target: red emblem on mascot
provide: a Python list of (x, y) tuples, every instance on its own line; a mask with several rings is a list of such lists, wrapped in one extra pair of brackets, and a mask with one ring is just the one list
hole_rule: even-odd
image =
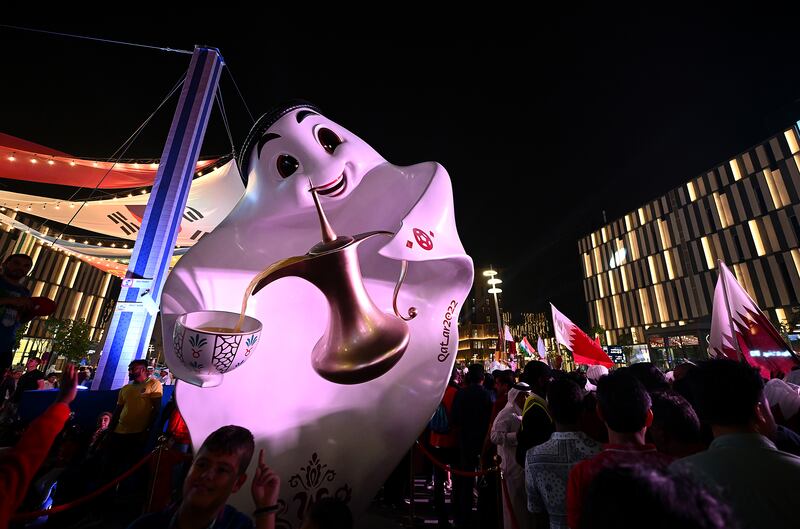
[(432, 232), (429, 237), (428, 233), (414, 227), (413, 232), (416, 241), (420, 247), (427, 251), (432, 250), (433, 246), (432, 237)]

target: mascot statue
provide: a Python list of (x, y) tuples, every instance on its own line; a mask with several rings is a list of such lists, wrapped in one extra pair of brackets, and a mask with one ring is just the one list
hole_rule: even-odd
[[(458, 349), (457, 318), (473, 280), (473, 264), (460, 242), (455, 223), (451, 183), (445, 168), (431, 161), (404, 168), (390, 164), (362, 139), (331, 120), (312, 105), (296, 101), (261, 117), (251, 130), (238, 160), (247, 181), (246, 193), (231, 213), (214, 231), (201, 239), (176, 265), (166, 282), (161, 301), (165, 354), (172, 373), (180, 380), (176, 389), (177, 401), (197, 447), (216, 428), (231, 424), (249, 428), (268, 463), (282, 478), (277, 527), (298, 528), (313, 502), (329, 495), (347, 502), (356, 517), (365, 510), (383, 482), (419, 436), (438, 405), (450, 377)], [(253, 510), (246, 486), (230, 499), (244, 513)]]

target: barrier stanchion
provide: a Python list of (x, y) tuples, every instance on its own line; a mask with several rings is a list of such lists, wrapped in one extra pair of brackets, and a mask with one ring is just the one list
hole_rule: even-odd
[(9, 518), (11, 522), (19, 522), (26, 521), (38, 518), (42, 516), (47, 516), (59, 513), (81, 505), (97, 497), (106, 492), (119, 483), (133, 474), (159, 452), (163, 448), (159, 447), (151, 452), (125, 472), (108, 483), (83, 497), (68, 503), (37, 511), (18, 513)]
[(497, 466), (494, 466), (484, 470), (476, 471), (465, 471), (454, 468), (447, 464), (443, 463), (435, 458), (418, 440), (414, 443), (426, 457), (435, 465), (453, 474), (464, 477), (477, 477), (486, 475), (493, 472), (497, 472), (499, 470)]

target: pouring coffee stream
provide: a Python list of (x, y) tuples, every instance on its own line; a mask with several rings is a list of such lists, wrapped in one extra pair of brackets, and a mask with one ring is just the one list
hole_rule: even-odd
[(410, 335), (407, 323), (417, 315), (416, 307), (410, 307), (407, 316), (401, 315), (397, 307), (398, 294), (407, 271), (407, 261), (402, 261), (400, 275), (393, 292), (394, 316), (383, 313), (371, 299), (364, 286), (357, 253), (358, 245), (369, 238), (380, 235), (394, 236), (390, 231), (370, 231), (351, 236), (337, 236), (325, 215), (316, 188), (312, 185), (310, 189), (319, 218), (323, 238), (304, 255), (290, 257), (273, 263), (255, 277), (248, 286), (243, 300), (241, 314), (235, 330), (239, 332), (243, 323), (249, 297), (277, 279), (293, 276), (305, 279), (318, 288), (325, 296), (330, 308), (330, 319), (328, 326), (312, 352), (312, 366), (324, 379), (341, 384), (357, 384), (369, 381), (386, 373), (400, 360), (408, 345)]

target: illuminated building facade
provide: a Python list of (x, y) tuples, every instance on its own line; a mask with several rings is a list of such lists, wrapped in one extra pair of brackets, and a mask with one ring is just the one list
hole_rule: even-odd
[(607, 344), (648, 344), (653, 361), (671, 364), (677, 356), (700, 357), (705, 354), (718, 258), (728, 264), (739, 281), (776, 324), (785, 322), (793, 327), (800, 318), (800, 136), (796, 124), (760, 144), (723, 162), (679, 187), (608, 224), (577, 242), (583, 273), (583, 285), (591, 326), (599, 325), (605, 328)]
[[(55, 301), (57, 310), (50, 318), (75, 320), (84, 319), (91, 327), (90, 339), (99, 342), (103, 336), (103, 330), (114, 307), (121, 280), (115, 276), (67, 254), (53, 249), (25, 232), (5, 224), (0, 227), (0, 255), (2, 259), (14, 253), (25, 253), (32, 257), (34, 265), (29, 276), (22, 281), (22, 285), (29, 289), (34, 297), (47, 297)], [(47, 335), (45, 318), (37, 318), (23, 327), (25, 331), (12, 361), (16, 365), (31, 356), (39, 356), (52, 350), (52, 339)], [(27, 217), (17, 212), (5, 212), (8, 216), (46, 234), (48, 229), (40, 220)]]

